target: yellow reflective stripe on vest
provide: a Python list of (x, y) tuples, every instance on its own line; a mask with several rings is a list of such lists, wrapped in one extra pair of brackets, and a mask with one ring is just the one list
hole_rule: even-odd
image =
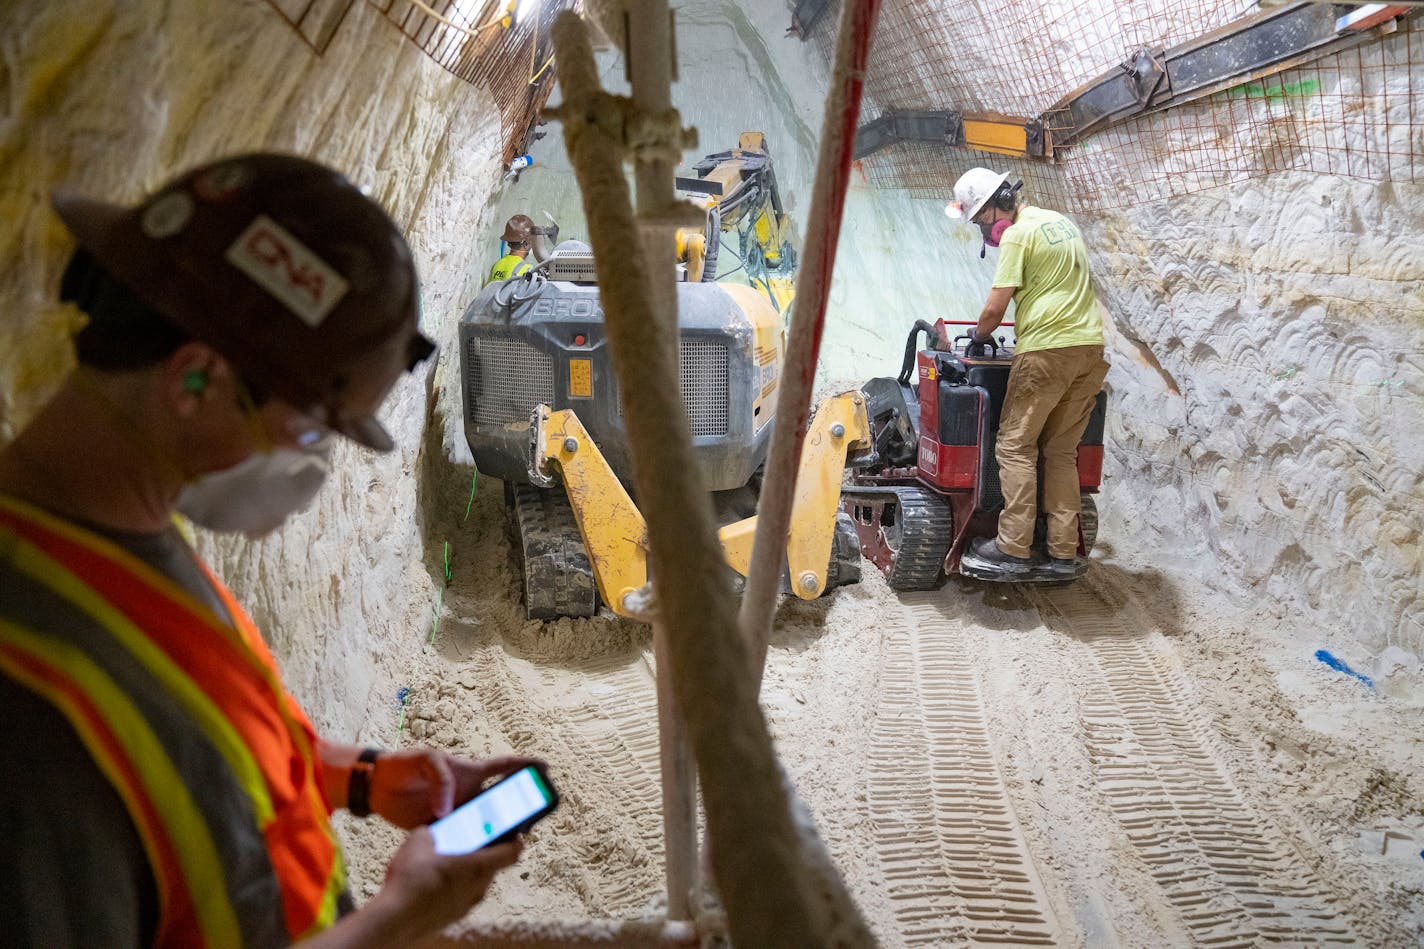
[(186, 609), (202, 617), (220, 634), (244, 651), (249, 651), (246, 640), (234, 626), (225, 621), (206, 604), (169, 577), (122, 547), (50, 514), (42, 509), (0, 493), (0, 506), (69, 540), (88, 549), (101, 551), (104, 556), (121, 564), (125, 570), (137, 576), (144, 584), (158, 589), (168, 598), (180, 602)]
[[(337, 918), (339, 897), (346, 887), (347, 875), (341, 849), (338, 844), (335, 850), (327, 887), (317, 917), (307, 931), (298, 937), (299, 941), (308, 938), (334, 925)], [(328, 823), (328, 833), (335, 842), (335, 836)]]
[[(99, 709), (142, 782), (144, 792), (161, 813), (197, 916), (197, 923), (207, 947), (240, 946), (241, 934), (234, 910), (227, 899), (224, 873), (206, 824), (178, 770), (145, 720), (121, 688), (80, 649), (39, 635), (19, 625), (0, 618), (0, 644), (31, 657), (63, 673)], [(65, 714), (96, 763), (132, 809), (132, 790), (121, 776), (106, 749), (87, 726), (87, 717), (77, 709), (71, 696), (45, 682), (37, 680), (0, 650), (0, 666), (8, 675), (40, 694)], [(150, 850), (153, 871), (159, 872), (163, 862)], [(160, 896), (169, 889), (160, 883)]]
[(199, 686), (123, 614), (65, 567), (26, 541), (17, 538), (9, 560), (13, 568), (59, 594), (106, 629), (178, 701), (225, 760), (250, 799), (260, 828), (264, 828), (273, 820), (274, 808), (262, 770), (245, 742), (227, 718)]
[(503, 257), (494, 265), (487, 279), (486, 284), (522, 274), (532, 267), (525, 258), (518, 255), (511, 254)]

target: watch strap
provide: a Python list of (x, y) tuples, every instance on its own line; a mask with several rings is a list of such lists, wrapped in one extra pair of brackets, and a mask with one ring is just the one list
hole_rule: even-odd
[(370, 815), (370, 788), (376, 760), (380, 753), (379, 749), (365, 748), (359, 754), (350, 771), (347, 792), (347, 809), (353, 816), (364, 817)]

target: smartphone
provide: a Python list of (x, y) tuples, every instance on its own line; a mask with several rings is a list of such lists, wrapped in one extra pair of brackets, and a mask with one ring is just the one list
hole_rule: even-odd
[(429, 826), (434, 839), (436, 852), (443, 854), (465, 854), (494, 843), (502, 842), (527, 829), (540, 819), (555, 809), (559, 802), (559, 796), (543, 767), (537, 764), (527, 766), (504, 778)]

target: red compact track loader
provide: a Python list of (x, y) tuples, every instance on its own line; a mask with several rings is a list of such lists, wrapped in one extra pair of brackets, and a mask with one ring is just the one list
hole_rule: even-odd
[[(999, 582), (1064, 582), (1064, 575), (1047, 570), (1045, 518), (1039, 514), (1032, 569), (1011, 575), (961, 558), (973, 537), (994, 537), (1003, 503), (995, 447), (1013, 351), (1001, 336), (985, 359), (967, 356), (970, 331), (950, 339), (949, 327), (962, 324), (918, 321), (910, 332), (899, 377), (871, 379), (864, 387), (874, 450), (851, 460), (840, 506), (854, 521), (862, 554), (882, 570), (893, 590), (929, 590), (948, 572)], [(1094, 496), (1101, 483), (1106, 396), (1100, 392), (1078, 450), (1077, 461), (1081, 491), (1080, 556), (1091, 551), (1098, 527)], [(926, 349), (916, 349), (921, 332), (926, 335)]]

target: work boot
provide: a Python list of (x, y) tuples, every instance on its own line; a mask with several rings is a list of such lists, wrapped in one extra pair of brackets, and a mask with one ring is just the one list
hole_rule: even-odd
[(1078, 579), (1086, 573), (1088, 566), (1086, 558), (1075, 557), (1067, 558), (1058, 558), (1049, 556), (1046, 560), (1046, 570), (1056, 577), (1060, 577), (1064, 579)]
[(1032, 558), (1018, 557), (1007, 554), (998, 547), (996, 537), (981, 537), (971, 541), (965, 556), (972, 558), (976, 565), (1000, 570), (1008, 574), (1025, 574), (1031, 571), (1033, 564)]

